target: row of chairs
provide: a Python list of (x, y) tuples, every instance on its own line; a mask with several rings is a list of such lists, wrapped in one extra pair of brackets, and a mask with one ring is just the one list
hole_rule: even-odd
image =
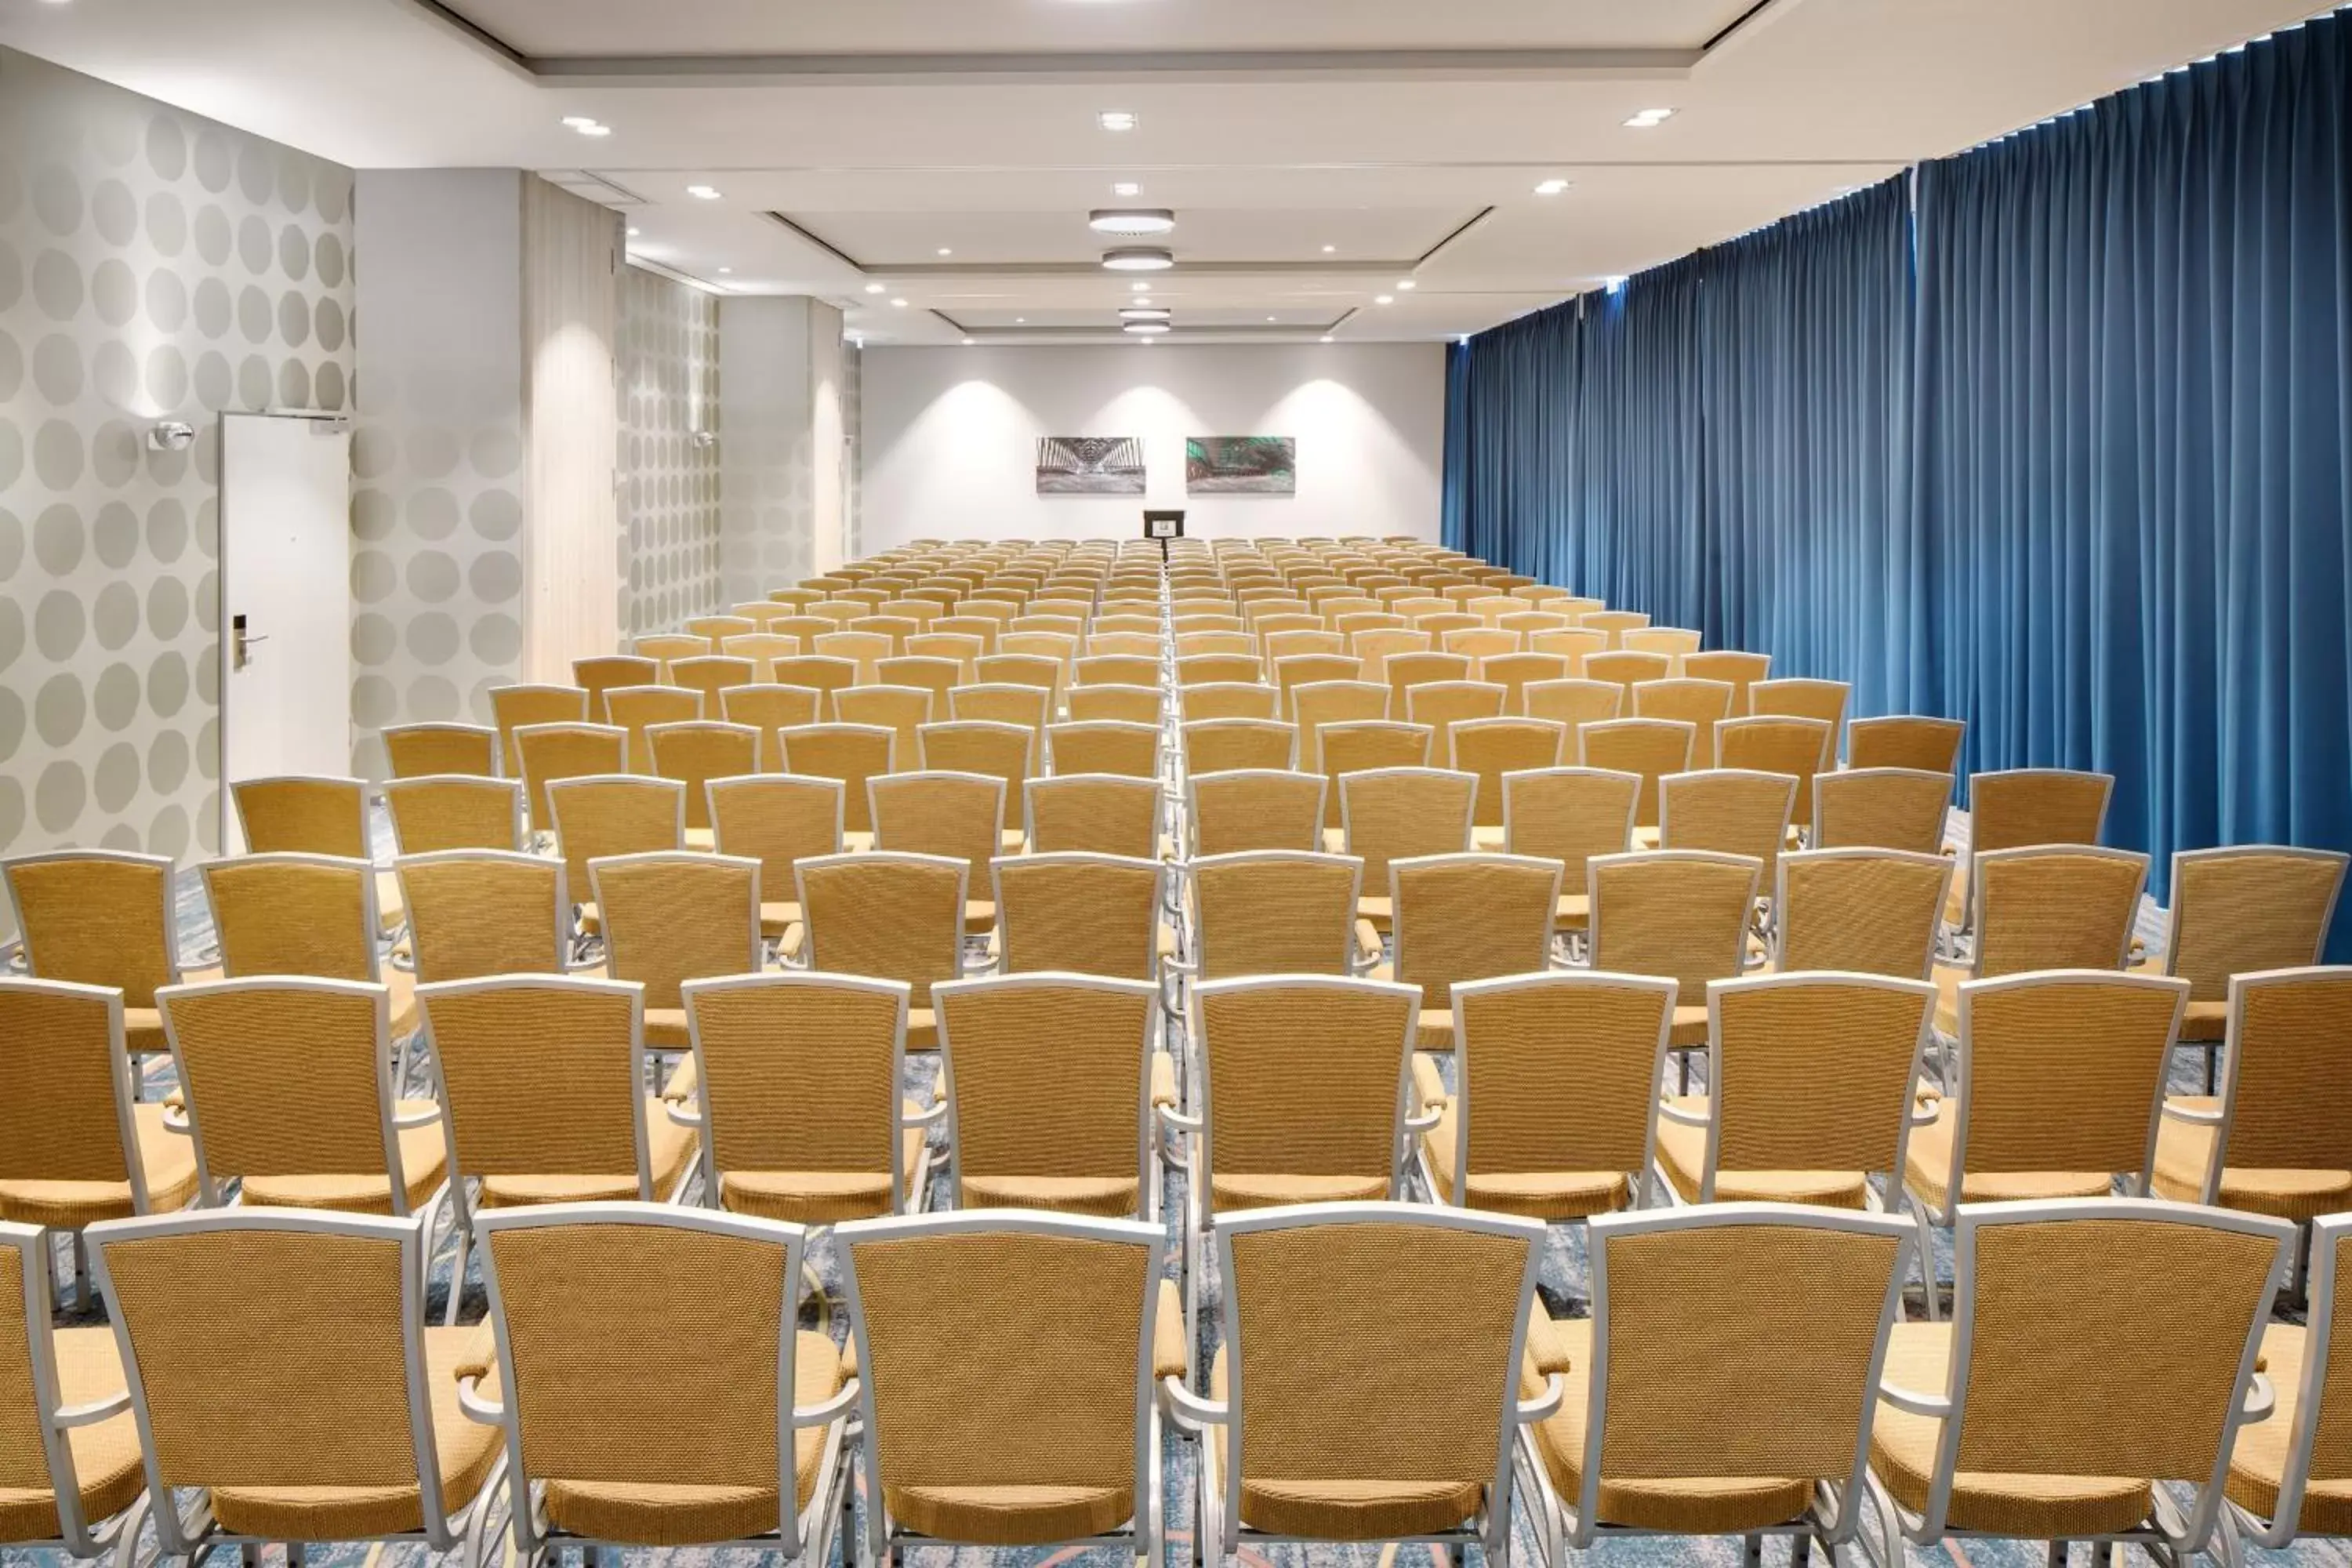
[(1964, 1206), (1955, 1247), (1963, 1311), (1952, 1325), (1897, 1322), (1900, 1282), (1922, 1239), (1906, 1218), (1739, 1203), (1594, 1220), (1592, 1316), (1556, 1322), (1536, 1299), (1544, 1231), (1527, 1220), (1379, 1202), (1268, 1207), (1217, 1222), (1223, 1321), (1205, 1376), (1171, 1322), (1157, 1226), (992, 1210), (845, 1223), (835, 1238), (849, 1300), (849, 1346), (793, 1327), (807, 1233), (791, 1224), (625, 1203), (481, 1213), (474, 1221), (493, 1302), (484, 1325), (435, 1330), (420, 1322), (422, 1226), (414, 1220), (240, 1210), (110, 1221), (92, 1236), (115, 1320), (108, 1328), (51, 1330), (37, 1230), (1, 1227), (0, 1337), (25, 1352), (0, 1394), (16, 1419), (8, 1533), (124, 1559), (149, 1519), (165, 1552), (313, 1541), (421, 1542), (481, 1565), (499, 1549), (733, 1542), (870, 1566), (925, 1543), (1113, 1545), (1161, 1563), (1171, 1525), (1161, 1435), (1171, 1425), (1198, 1447), (1194, 1557), (1216, 1560), (1288, 1541), (1429, 1540), (1509, 1561), (1515, 1516), (1526, 1510), (1548, 1564), (1612, 1536), (1740, 1534), (1835, 1550), (1862, 1537), (1868, 1497), (1876, 1561), (1978, 1533), (2139, 1544), (2168, 1556), (2346, 1531), (2342, 1392), (2329, 1373), (2347, 1215), (2321, 1221), (2311, 1326), (2268, 1322), (2295, 1238), (2284, 1221), (2170, 1203), (2095, 1199)]

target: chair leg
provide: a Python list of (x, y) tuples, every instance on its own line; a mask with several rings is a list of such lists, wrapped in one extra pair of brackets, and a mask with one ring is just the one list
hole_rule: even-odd
[(1761, 1568), (1763, 1554), (1763, 1536), (1751, 1533), (1742, 1537), (1742, 1559), (1743, 1568)]
[(452, 1182), (450, 1196), (453, 1225), (456, 1231), (456, 1249), (453, 1259), (445, 1311), (444, 1327), (455, 1327), (457, 1322), (468, 1260), (470, 1235), (470, 1214), (465, 1199), (461, 1177)]
[(2061, 1538), (2048, 1542), (2046, 1560), (2049, 1568), (2066, 1568), (2068, 1542)]

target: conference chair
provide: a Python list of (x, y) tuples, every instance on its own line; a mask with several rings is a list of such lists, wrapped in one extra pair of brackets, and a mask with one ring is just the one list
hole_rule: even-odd
[(242, 857), (207, 862), (201, 872), (219, 944), (222, 977), (304, 976), (387, 986), (390, 1031), (394, 1039), (408, 1035), (415, 1014), (411, 973), (387, 964), (379, 934), (378, 875), (369, 862), (319, 855), (282, 853)]
[(1050, 689), (1029, 684), (1000, 682), (956, 687), (950, 691), (950, 721), (956, 722), (982, 722), (1016, 725), (1026, 729), (1033, 739), (1028, 766), (1043, 772), (1045, 731), (1053, 716), (1053, 694)]
[(1684, 628), (1650, 626), (1625, 630), (1621, 634), (1620, 642), (1624, 651), (1661, 655), (1672, 660), (1677, 660), (1699, 651), (1700, 632)]
[(1186, 786), (1187, 853), (1194, 858), (1258, 849), (1313, 851), (1321, 849), (1327, 781), (1321, 775), (1280, 769), (1230, 769), (1188, 773)]
[(1853, 719), (1847, 729), (1847, 766), (1852, 769), (1898, 768), (1941, 773), (1948, 778), (1955, 773), (1966, 727), (1962, 721), (1912, 715)]
[(1769, 900), (1776, 884), (1777, 862), (1787, 842), (1797, 781), (1786, 775), (1717, 767), (1666, 776), (1659, 783), (1659, 847), (1709, 851), (1748, 857), (1759, 862), (1759, 889)]
[(1382, 952), (1378, 933), (1356, 914), (1363, 870), (1360, 860), (1318, 852), (1258, 850), (1200, 856), (1184, 864), (1182, 909), (1185, 921), (1181, 957), (1167, 966), (1177, 973), (1206, 981), (1252, 975), (1313, 974), (1345, 976), (1366, 973), (1379, 963)]
[[(1727, 1204), (1594, 1217), (1588, 1240), (1595, 1288), (1591, 1317), (1554, 1320), (1537, 1308), (1517, 1386), (1523, 1399), (1559, 1387), (1559, 1411), (1529, 1427), (1519, 1447), (1543, 1564), (1561, 1568), (1604, 1542), (1643, 1537), (1739, 1536), (1743, 1561), (1761, 1563), (1766, 1536), (1790, 1536), (1792, 1562), (1838, 1558), (1862, 1523), (1880, 1373), (1892, 1332), (1900, 1332), (1900, 1286), (1918, 1236), (1904, 1218), (1761, 1202)], [(1725, 1289), (1740, 1291), (1736, 1323), (1722, 1307)]]
[(177, 935), (173, 860), (169, 857), (100, 849), (64, 849), (11, 857), (0, 864), (18, 931), (18, 951), (26, 973), (36, 979), (108, 988), (122, 994), (125, 1047), (135, 1065), (131, 1079), (136, 1099), (144, 1057), (167, 1051), (155, 991), (203, 974), (184, 971)]
[(878, 726), (834, 723), (806, 726), (778, 732), (785, 773), (833, 779), (843, 784), (845, 836), (861, 844), (868, 840), (873, 829), (867, 782), (895, 771), (896, 731)]
[(581, 901), (580, 923), (583, 933), (592, 937), (602, 934), (601, 916), (594, 900), (590, 866), (594, 859), (645, 853), (684, 850), (687, 787), (679, 781), (624, 774), (560, 780), (549, 789), (558, 853), (572, 896)]
[(1453, 766), (1453, 732), (1456, 724), (1501, 717), (1504, 693), (1500, 687), (1471, 680), (1426, 681), (1408, 688), (1404, 693), (1405, 716), (1409, 722), (1428, 726), (1433, 731), (1432, 755), (1439, 765)]
[(1633, 773), (1643, 780), (1636, 805), (1635, 829), (1655, 829), (1659, 825), (1661, 783), (1664, 777), (1687, 772), (1693, 765), (1696, 730), (1690, 723), (1664, 720), (1622, 719), (1582, 725), (1578, 731), (1580, 766)]
[(774, 684), (808, 689), (820, 692), (818, 723), (833, 721), (833, 703), (838, 692), (857, 684), (860, 673), (855, 660), (817, 653), (809, 653), (772, 661)]
[[(2052, 968), (1965, 983), (1958, 989), (1957, 1034), (1945, 1070), (1946, 1092), (1924, 1106), (1907, 1147), (1904, 1187), (1923, 1224), (1951, 1225), (1956, 1204), (2105, 1195), (2119, 1175), (2131, 1194), (2149, 1193), (2165, 1079), (2187, 994), (2187, 982), (2095, 970)], [(1929, 1316), (1939, 1310), (1935, 1281), (1922, 1273)]]
[[(1260, 1562), (1280, 1542), (1427, 1541), (1465, 1559), (1473, 1543), (1497, 1563), (1509, 1554), (1516, 1444), (1523, 1428), (1558, 1407), (1559, 1386), (1523, 1400), (1514, 1373), (1521, 1363), (1543, 1247), (1543, 1227), (1514, 1217), (1379, 1202), (1291, 1206), (1220, 1219), (1214, 1237), (1224, 1295), (1221, 1344), (1211, 1363), (1206, 1400), (1162, 1380), (1178, 1419), (1202, 1431), (1195, 1531), (1215, 1563), (1235, 1555)], [(1328, 1400), (1315, 1391), (1351, 1386), (1360, 1396)], [(1350, 1370), (1385, 1368), (1376, 1388)], [(1302, 1321), (1330, 1324), (1320, 1335), (1297, 1332)]]
[(1066, 695), (1066, 710), (1072, 722), (1110, 721), (1158, 725), (1164, 715), (1165, 700), (1156, 685), (1074, 686)]
[(490, 778), (499, 776), (499, 731), (492, 727), (457, 723), (421, 723), (383, 728), (382, 737), (392, 778), (397, 780), (428, 776), (470, 776)]
[(2347, 1398), (2340, 1364), (2347, 1326), (2344, 1278), (2347, 1233), (2352, 1235), (2352, 1215), (2334, 1215), (2312, 1222), (2306, 1324), (2272, 1321), (2263, 1326), (2258, 1363), (2276, 1401), (2269, 1420), (2241, 1426), (2230, 1452), (2227, 1530), (2232, 1528), (2270, 1550), (2284, 1548), (2301, 1536), (2352, 1535), (2352, 1483), (2342, 1447)]
[(983, 934), (994, 928), (997, 910), (982, 894), (991, 866), (1000, 853), (1019, 853), (1021, 842), (1003, 829), (1005, 781), (987, 774), (932, 771), (895, 774), (868, 781), (875, 850), (952, 858), (964, 864), (968, 898), (963, 919), (967, 934)]
[(524, 836), (522, 787), (519, 782), (491, 777), (454, 774), (416, 776), (391, 781), (381, 786), (396, 856), (468, 848), (515, 850), (521, 847)]
[(1444, 853), (1394, 860), (1387, 866), (1393, 938), (1393, 957), (1373, 971), (1373, 977), (1420, 987), (1422, 997), (1415, 1032), (1418, 1050), (1446, 1051), (1454, 1048), (1453, 986), (1496, 977), (1543, 973), (1547, 969), (1561, 873), (1560, 865), (1549, 859), (1489, 853)]
[(534, 837), (553, 833), (553, 818), (547, 790), (550, 784), (565, 778), (622, 774), (627, 772), (627, 731), (615, 726), (576, 723), (527, 725), (515, 731), (515, 745), (527, 797), (528, 825)]
[[(299, 853), (358, 860), (373, 859), (368, 784), (352, 777), (279, 776), (242, 781), (230, 785), (229, 792), (248, 854)], [(387, 877), (378, 879), (378, 906), (384, 931), (396, 932), (403, 921), (396, 887)]]
[(1396, 768), (1420, 769), (1429, 767), (1433, 733), (1428, 726), (1397, 722), (1366, 721), (1359, 722), (1326, 722), (1318, 727), (1321, 771), (1328, 782), (1327, 830), (1344, 827), (1341, 795), (1342, 782), (1349, 773)]
[(572, 909), (565, 867), (561, 861), (505, 848), (460, 848), (404, 856), (394, 864), (411, 916), (407, 955), (419, 984), (508, 973), (567, 972), (572, 943)]
[(1150, 858), (1160, 851), (1163, 796), (1158, 781), (1108, 775), (1068, 774), (1023, 782), (1026, 846), (1031, 854), (1074, 852)]
[[(613, 1202), (483, 1215), (479, 1242), (500, 1366), (495, 1388), (472, 1376), (461, 1387), (468, 1416), (505, 1440), (512, 1549), (528, 1561), (551, 1561), (574, 1542), (591, 1562), (612, 1547), (740, 1546), (824, 1562), (848, 1500), (847, 1420), (856, 1394), (828, 1336), (795, 1328), (806, 1237), (799, 1226), (738, 1215)], [(688, 1279), (707, 1305), (680, 1303), (678, 1284)]]
[(709, 848), (711, 839), (711, 825), (705, 786), (712, 780), (758, 773), (760, 731), (751, 726), (704, 721), (652, 726), (647, 732), (656, 774), (684, 785), (685, 842), (689, 847)]
[(2172, 903), (2164, 953), (2154, 966), (2157, 972), (2190, 979), (2192, 989), (2181, 1040), (2204, 1047), (2207, 1093), (2213, 1092), (2213, 1051), (2225, 1032), (2229, 990), (2232, 976), (2314, 965), (2320, 963), (2348, 859), (2342, 852), (2275, 846), (2244, 846), (2175, 852), (2172, 862)]
[(1624, 690), (1626, 707), (1638, 714), (1635, 694), (1638, 686), (1666, 680), (1673, 673), (1674, 660), (1666, 655), (1613, 649), (1590, 655), (1582, 661), (1582, 678), (1617, 685)]
[(541, 684), (493, 687), (488, 694), (498, 738), (499, 772), (509, 777), (521, 777), (522, 772), (517, 732), (523, 728), (549, 724), (584, 724), (589, 722), (587, 694), (579, 687)]
[(1572, 626), (1555, 629), (1527, 628), (1528, 651), (1551, 655), (1564, 659), (1568, 666), (1567, 678), (1583, 679), (1585, 662), (1593, 656), (1609, 651), (1610, 637), (1605, 631)]
[(724, 722), (750, 727), (757, 731), (759, 770), (775, 773), (782, 771), (781, 731), (820, 723), (826, 705), (826, 693), (814, 689), (771, 683), (756, 683), (725, 689), (721, 694), (721, 713)]
[(1873, 1174), (1899, 1184), (1914, 1112), (1914, 1088), (1925, 1065), (1936, 993), (1925, 980), (1815, 971), (1714, 981), (1707, 987), (1706, 1093), (1667, 1097), (1660, 1102), (1655, 1150), (1660, 1169), (1680, 1202), (1698, 1204), (1762, 1200), (1859, 1210), (1878, 1206)]
[(1650, 623), (1650, 616), (1643, 613), (1618, 610), (1596, 609), (1583, 612), (1578, 618), (1579, 629), (1600, 632), (1608, 639), (1604, 652), (1622, 651), (1622, 633), (1646, 627)]
[[(2063, 769), (2019, 769), (1970, 774), (1969, 781), (1969, 848), (1978, 853), (2042, 845), (2097, 845), (2101, 839), (2114, 784), (2112, 775)], [(1973, 931), (1976, 917), (1966, 862), (1956, 867), (1945, 920), (1959, 937)]]
[(802, 858), (842, 853), (845, 787), (839, 780), (791, 774), (761, 775), (713, 780), (706, 786), (717, 854), (756, 861), (760, 866), (761, 927), (763, 939), (772, 942), (803, 919), (795, 896), (794, 868)]
[(1931, 978), (1948, 862), (1939, 855), (1864, 847), (1841, 847), (1792, 852), (1780, 856), (1774, 903), (1773, 968), (1781, 973), (1829, 971), (1924, 980)]
[[(627, 771), (649, 775), (656, 772), (649, 732), (656, 727), (700, 721), (702, 711), (701, 694), (672, 684), (614, 688), (604, 696), (608, 723), (626, 732)], [(749, 686), (733, 689), (753, 691), (764, 689)]]
[(1933, 974), (1941, 994), (1937, 1027), (1948, 1037), (1958, 1026), (1958, 991), (1962, 982), (2053, 969), (2122, 970), (2129, 961), (2134, 926), (2146, 879), (2146, 855), (2090, 846), (2054, 845), (1979, 852), (1972, 861), (1970, 904), (1979, 913), (1976, 942), (1967, 961), (1937, 964)]
[(1820, 765), (1824, 770), (1834, 769), (1842, 753), (1844, 725), (1852, 689), (1849, 682), (1801, 678), (1778, 678), (1756, 681), (1748, 689), (1750, 712), (1758, 716), (1775, 715), (1811, 718), (1826, 723), (1832, 728)]
[(2272, 1378), (2257, 1373), (2259, 1350), (2292, 1240), (2292, 1228), (2273, 1219), (2144, 1200), (2100, 1198), (1962, 1206), (1953, 1239), (1957, 1282), (1953, 1321), (1897, 1323), (1888, 1344), (1869, 1447), (1881, 1557), (1976, 1535), (2140, 1545), (2176, 1562), (2210, 1545), (2237, 1436), (2273, 1399)]
[(969, 866), (960, 858), (879, 851), (804, 858), (795, 866), (799, 898), (805, 923), (784, 933), (779, 952), (789, 967), (902, 982), (910, 987), (907, 1049), (935, 1050), (938, 1037), (929, 988), (934, 982), (961, 978), (967, 968), (964, 953)]
[(1760, 713), (1748, 718), (1727, 720), (1716, 727), (1717, 766), (1785, 774), (1797, 780), (1798, 788), (1791, 812), (1792, 823), (1808, 826), (1813, 820), (1815, 781), (1833, 770), (1829, 760), (1835, 732), (1827, 721), (1803, 716)]
[(1160, 1563), (1165, 1553), (1158, 1375), (1184, 1378), (1189, 1363), (1172, 1289), (1159, 1278), (1164, 1226), (1137, 1221), (988, 1209), (855, 1222), (837, 1231), (859, 1394), (858, 1452), (867, 1504), (857, 1561), (874, 1564), (931, 1543), (1022, 1548), (1106, 1540), (1128, 1555)]
[(1679, 673), (1684, 678), (1724, 682), (1733, 688), (1730, 717), (1746, 717), (1751, 713), (1750, 694), (1756, 682), (1769, 679), (1770, 656), (1737, 650), (1704, 650), (1685, 654), (1678, 661)]
[(1626, 700), (1624, 689), (1615, 684), (1578, 679), (1563, 679), (1530, 682), (1521, 694), (1528, 717), (1565, 724), (1571, 739), (1567, 750), (1570, 756), (1580, 752), (1580, 732), (1590, 725), (1618, 721)]
[(1160, 772), (1160, 731), (1157, 724), (1072, 721), (1047, 726), (1047, 773), (1101, 774), (1157, 779)]
[(1333, 846), (1327, 829), (1327, 846), (1360, 860), (1374, 892), (1364, 895), (1357, 912), (1378, 931), (1386, 932), (1393, 914), (1386, 883), (1391, 859), (1468, 852), (1472, 848), (1474, 804), (1478, 782), (1475, 775), (1424, 766), (1357, 768), (1335, 774), (1343, 822), (1339, 843)]
[(1589, 916), (1588, 968), (1599, 972), (1651, 975), (1675, 980), (1678, 996), (1668, 1044), (1679, 1059), (1681, 1090), (1688, 1092), (1690, 1052), (1706, 1045), (1709, 1020), (1704, 998), (1709, 982), (1738, 977), (1749, 968), (1749, 933), (1761, 868), (1751, 857), (1679, 849), (1598, 856), (1588, 861)]
[(691, 977), (679, 987), (691, 1039), (698, 1112), (688, 1118), (698, 1131), (704, 1195), (723, 1210), (811, 1226), (921, 1208), (930, 1184), (926, 1129), (944, 1112), (903, 1094), (909, 988), (905, 983), (838, 973), (748, 973)]
[[(640, 987), (641, 1041), (648, 1056), (683, 1058), (692, 1048), (680, 987), (692, 980), (759, 972), (763, 960), (758, 861), (712, 854), (658, 851), (594, 858), (588, 867), (589, 885), (603, 921), (605, 975)], [(665, 1100), (685, 1100), (694, 1090), (692, 1073), (683, 1068), (656, 1078)]]
[(1186, 775), (1239, 770), (1288, 771), (1295, 766), (1299, 736), (1296, 725), (1271, 721), (1245, 720), (1211, 720), (1181, 726), (1178, 748)]
[(918, 762), (925, 771), (981, 774), (1003, 781), (1006, 811), (999, 827), (1008, 837), (1008, 847), (1017, 852), (1018, 847), (1008, 837), (1019, 830), (1020, 823), (1013, 814), (1013, 802), (1019, 798), (1033, 774), (1033, 763), (1040, 744), (1039, 732), (1026, 724), (961, 720), (924, 726), (920, 732)]
[(1686, 721), (1694, 726), (1694, 766), (1704, 768), (1716, 766), (1716, 726), (1730, 716), (1734, 691), (1727, 683), (1687, 678), (1666, 678), (1638, 682), (1630, 690), (1633, 717)]
[(1816, 776), (1813, 782), (1813, 808), (1808, 842), (1815, 849), (1869, 847), (1933, 855), (1941, 851), (1952, 785), (1949, 773), (1887, 767), (1853, 767)]
[(1590, 910), (1589, 863), (1594, 857), (1624, 854), (1633, 847), (1633, 816), (1643, 782), (1638, 774), (1580, 767), (1560, 767), (1511, 773), (1503, 777), (1505, 852), (1550, 859), (1562, 866), (1561, 891), (1556, 909), (1555, 931), (1568, 936), (1573, 952), (1588, 930)]
[(1161, 958), (1173, 953), (1171, 936), (1160, 924), (1168, 868), (1158, 860), (1083, 852), (1059, 852), (1001, 858), (987, 868), (997, 922), (988, 947), (1000, 974), (1062, 973), (1141, 981), (1158, 981)]
[(586, 693), (586, 720), (598, 723), (612, 722), (605, 705), (606, 695), (614, 689), (657, 685), (661, 679), (661, 664), (654, 658), (625, 654), (598, 656), (572, 660), (573, 683)]
[[(958, 660), (930, 656), (907, 655), (881, 660), (877, 670), (884, 688), (915, 689), (929, 694), (929, 704), (925, 721), (945, 716), (949, 709), (952, 689), (966, 680), (964, 668)], [(911, 736), (905, 743), (912, 745)]]
[[(459, 1380), (488, 1373), (498, 1349), (480, 1330), (425, 1326), (426, 1228), (424, 1219), (240, 1206), (122, 1219), (94, 1227), (90, 1238), (112, 1319), (110, 1352), (147, 1498), (168, 1500), (145, 1510), (158, 1556), (185, 1562), (225, 1550), (258, 1561), (267, 1543), (283, 1542), (298, 1556), (312, 1543), (416, 1544), (476, 1559), (505, 1460), (497, 1433), (465, 1417)], [(120, 1448), (101, 1448), (107, 1473), (122, 1461)]]

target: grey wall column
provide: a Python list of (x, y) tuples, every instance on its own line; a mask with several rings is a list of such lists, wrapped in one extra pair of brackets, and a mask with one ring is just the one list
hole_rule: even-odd
[(841, 312), (805, 297), (743, 297), (723, 299), (719, 305), (721, 474), (720, 495), (721, 571), (726, 598), (742, 602), (840, 563), (844, 558), (846, 453)]

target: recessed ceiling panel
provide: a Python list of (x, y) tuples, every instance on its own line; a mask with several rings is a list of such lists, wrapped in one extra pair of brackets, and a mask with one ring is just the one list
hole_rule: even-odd
[[(1418, 258), (1477, 215), (1478, 208), (1395, 206), (1245, 211), (1178, 208), (1175, 231), (1138, 242), (1099, 235), (1088, 226), (1087, 207), (1055, 212), (783, 212), (788, 221), (866, 268), (1004, 266), (1029, 263), (1087, 264), (1114, 244), (1142, 243), (1166, 247), (1185, 262), (1311, 264)], [(1120, 205), (1118, 199), (1106, 195), (1099, 206)]]
[(687, 5), (656, 5), (638, 0), (445, 0), (447, 8), (523, 54), (533, 56), (765, 55), (1083, 51), (1147, 48), (1185, 50), (1556, 48), (1696, 48), (1748, 8), (1754, 0), (1484, 0), (1448, 6), (1420, 0), (696, 0)]

